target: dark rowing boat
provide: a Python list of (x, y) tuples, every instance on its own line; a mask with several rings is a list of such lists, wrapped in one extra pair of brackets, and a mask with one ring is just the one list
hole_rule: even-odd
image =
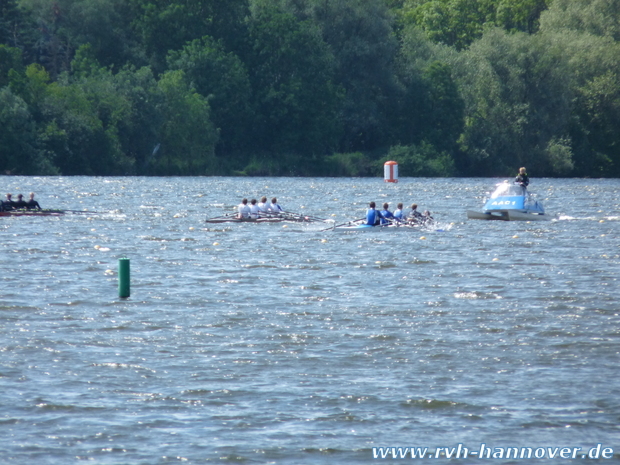
[(64, 210), (43, 209), (39, 210), (16, 209), (14, 210), (4, 211), (0, 211), (0, 216), (6, 217), (21, 216), (60, 216), (65, 214)]

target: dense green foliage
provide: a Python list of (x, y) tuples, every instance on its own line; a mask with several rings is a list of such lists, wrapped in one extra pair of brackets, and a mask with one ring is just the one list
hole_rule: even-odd
[(11, 174), (116, 175), (185, 175), (208, 174), (378, 176), (386, 159), (399, 161), (401, 176), (511, 176), (522, 165), (534, 176), (620, 176), (620, 0), (0, 0), (0, 172)]

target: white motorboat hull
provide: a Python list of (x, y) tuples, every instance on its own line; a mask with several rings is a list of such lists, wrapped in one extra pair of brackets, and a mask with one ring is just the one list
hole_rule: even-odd
[(511, 184), (506, 181), (499, 183), (489, 199), (486, 201), (482, 211), (477, 211), (467, 210), (467, 219), (510, 221), (539, 221), (552, 220), (551, 216), (545, 213), (542, 202), (538, 201), (525, 187), (517, 184)]
[(467, 215), (468, 219), (488, 220), (511, 221), (547, 221), (552, 219), (548, 214), (532, 213), (508, 209), (506, 210), (495, 210), (483, 212), (468, 210)]

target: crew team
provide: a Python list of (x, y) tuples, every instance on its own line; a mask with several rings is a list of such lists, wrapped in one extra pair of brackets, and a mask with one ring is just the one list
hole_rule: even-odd
[(283, 212), (282, 207), (277, 202), (277, 198), (272, 198), (270, 204), (267, 203), (267, 199), (264, 195), (258, 203), (256, 199), (251, 200), (248, 206), (248, 199), (244, 198), (238, 208), (238, 219), (256, 219), (261, 217), (270, 216)]
[(25, 201), (22, 194), (18, 194), (18, 200), (16, 201), (12, 200), (12, 194), (7, 192), (5, 201), (0, 202), (0, 211), (8, 211), (20, 209), (33, 209), (40, 210), (41, 208), (38, 202), (34, 199), (35, 193), (30, 193), (29, 201)]
[(397, 208), (393, 213), (389, 210), (389, 204), (384, 202), (382, 211), (377, 210), (375, 202), (370, 202), (366, 215), (366, 220), (365, 224), (372, 226), (390, 224), (400, 224), (417, 225), (428, 224), (435, 220), (427, 209), (423, 214), (417, 211), (417, 204), (412, 204), (410, 212), (405, 214), (402, 203), (398, 203)]

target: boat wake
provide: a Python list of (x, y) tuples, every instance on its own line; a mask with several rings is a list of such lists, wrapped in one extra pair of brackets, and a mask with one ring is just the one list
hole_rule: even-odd
[(620, 216), (608, 216), (596, 217), (592, 216), (582, 217), (575, 217), (568, 215), (561, 215), (556, 219), (559, 221), (599, 221), (597, 222), (606, 221), (616, 221), (620, 220)]

